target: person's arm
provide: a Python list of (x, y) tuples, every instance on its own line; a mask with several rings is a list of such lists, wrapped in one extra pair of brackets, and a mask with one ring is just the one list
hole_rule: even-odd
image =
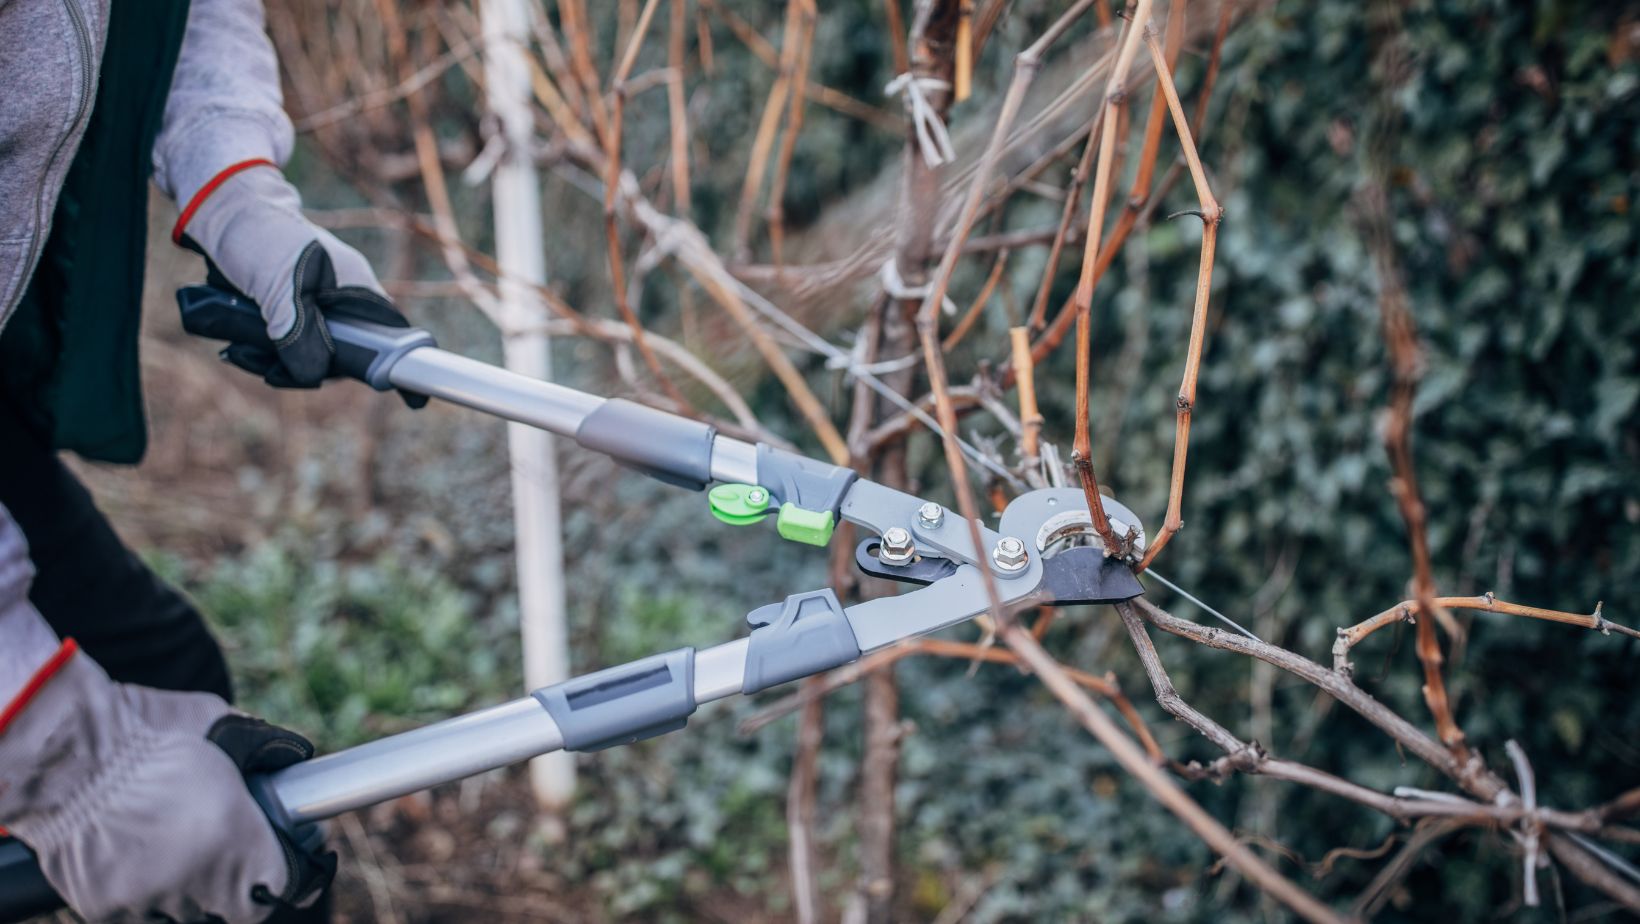
[(329, 374), (334, 348), (324, 318), (331, 313), (393, 326), (408, 326), (384, 292), (366, 258), (302, 215), (300, 195), (280, 172), (293, 147), (293, 128), (283, 109), (275, 51), (265, 31), (262, 0), (193, 0), (153, 156), (156, 182), (182, 208), (172, 239), (206, 256), (209, 282), (243, 295), (260, 307), (274, 350), (236, 349), (227, 358), (282, 387), (315, 387)]
[(9, 703), (37, 671), (59, 648), (59, 639), (31, 603), (28, 595), (34, 572), (25, 537), (4, 506), (0, 504), (0, 703)]
[(313, 902), (334, 873), (335, 855), (313, 855), (274, 830), (245, 787), (243, 773), (270, 771), (312, 756), (312, 746), (300, 736), (236, 712), (214, 694), (169, 692), (116, 683), (70, 639), (60, 642), (27, 598), (33, 573), (24, 535), (0, 505), (0, 827), (34, 849), (46, 879), (69, 906), (88, 920), (196, 920), (212, 915), (229, 924), (263, 921), (280, 906)]
[(284, 111), (275, 50), (265, 31), (263, 0), (194, 0), (190, 6), (184, 39), (175, 68), (162, 126), (153, 150), (154, 180), (179, 205), (186, 204), (214, 177), (233, 164), (260, 159), (283, 165), (292, 153), (294, 138), (291, 122)]

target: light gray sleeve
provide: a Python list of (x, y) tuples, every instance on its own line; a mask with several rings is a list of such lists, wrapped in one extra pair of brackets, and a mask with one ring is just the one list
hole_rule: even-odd
[(283, 109), (276, 52), (266, 32), (263, 0), (193, 0), (163, 119), (153, 154), (156, 184), (179, 204), (187, 203), (202, 186), (225, 167), (248, 159), (267, 158), (283, 166), (294, 144), (293, 127)]
[(34, 571), (24, 536), (4, 506), (0, 506), (0, 707), (10, 701), (36, 671), (59, 647), (58, 639), (27, 598)]

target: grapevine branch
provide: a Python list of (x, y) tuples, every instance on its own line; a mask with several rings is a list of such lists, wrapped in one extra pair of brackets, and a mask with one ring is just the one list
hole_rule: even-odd
[[(661, 0), (628, 0), (607, 17), (581, 0), (557, 0), (557, 20), (538, 15), (531, 63), (549, 169), (600, 201), (618, 321), (588, 318), (542, 287), (551, 327), (615, 345), (619, 375), (631, 381), (634, 350), (679, 409), (687, 409), (659, 364), (703, 384), (736, 418), (722, 425), (769, 438), (733, 387), (748, 380), (684, 349), (704, 340), (681, 293), (682, 332), (646, 332), (633, 310), (643, 275), (667, 260), (723, 310), (725, 328), (751, 343), (832, 460), (910, 489), (912, 440), (934, 412), (957, 508), (977, 537), (980, 516), (1007, 503), (1008, 484), (1055, 485), (1064, 474), (1039, 399), (1052, 409), (1048, 359), (1074, 326), (1077, 334), (1075, 469), (1094, 518), (1103, 519), (1091, 450), (1092, 299), (1118, 253), (1187, 174), (1203, 226), (1164, 523), (1140, 561), (1146, 567), (1178, 530), (1221, 212), (1198, 148), (1236, 3), (1222, 2), (1189, 118), (1173, 76), (1179, 57), (1209, 36), (1190, 32), (1183, 0), (1168, 3), (1163, 34), (1151, 23), (1151, 0), (1132, 0), (1116, 27), (1093, 34), (1098, 60), (1071, 55), (1064, 89), (1039, 106), (1028, 95), (1051, 52), (1080, 22), (1110, 15), (1103, 0), (1074, 2), (1019, 54), (990, 122), (957, 150), (979, 156), (934, 170), (921, 164), (900, 179), (917, 207), (896, 212), (893, 227), (870, 227), (855, 256), (823, 264), (787, 265), (803, 229), (785, 227), (782, 199), (805, 124), (846, 115), (910, 136), (904, 119), (825, 87), (810, 72), (821, 8), (810, 0), (787, 0), (779, 47), (718, 0), (698, 0), (693, 58), (689, 48), (687, 0), (672, 0), (663, 66), (637, 72)], [(825, 696), (870, 677), (870, 805), (891, 808), (900, 734), (891, 666), (910, 656), (956, 659), (1031, 673), (1144, 789), (1252, 883), (1309, 921), (1339, 917), (1270, 867), (1188, 795), (1189, 787), (1243, 773), (1284, 780), (1417, 827), (1356, 907), (1369, 914), (1421, 853), (1461, 826), (1490, 826), (1518, 837), (1527, 861), (1541, 855), (1627, 909), (1640, 910), (1640, 893), (1580, 838), (1639, 843), (1640, 788), (1578, 811), (1546, 805), (1532, 782), (1528, 755), (1511, 751), (1514, 776), (1506, 781), (1465, 745), (1447, 703), (1436, 626), (1452, 609), (1490, 612), (1632, 637), (1638, 633), (1604, 618), (1478, 597), (1439, 597), (1411, 455), (1411, 410), (1421, 358), (1390, 229), (1386, 178), (1391, 123), (1373, 124), (1374, 182), (1362, 194), (1363, 225), (1378, 271), (1392, 385), (1384, 435), (1414, 564), (1411, 599), (1338, 631), (1330, 669), (1295, 652), (1177, 618), (1141, 598), (1116, 609), (1160, 707), (1217, 750), (1205, 763), (1170, 755), (1112, 673), (1064, 665), (1047, 651), (1075, 620), (1074, 608), (1045, 607), (1030, 626), (1000, 604), (984, 557), (988, 625), (1003, 646), (946, 637), (910, 641), (808, 682), (745, 720), (746, 732), (801, 710), (787, 810), (794, 911), (803, 922), (827, 917), (816, 819)], [(355, 218), (431, 241), (452, 278), (393, 283), (395, 293), (460, 294), (494, 311), (495, 262), (462, 241), (445, 171), (462, 163), (461, 112), (445, 84), (481, 76), (468, 59), (483, 51), (464, 7), (429, 9), (404, 22), (388, 0), (369, 24), (382, 41), (361, 56), (387, 65), (388, 79), (363, 72), (330, 31), (303, 31), (318, 0), (292, 0), (300, 12), (270, 15), (270, 26), (292, 68), (291, 95), (311, 114), (302, 126), (374, 205)], [(1381, 790), (1268, 751), (1188, 702), (1174, 686), (1150, 629), (1208, 648), (1251, 657), (1304, 681), (1375, 726), (1395, 747), (1449, 781), (1451, 791)], [(690, 89), (715, 74), (708, 16), (774, 71), (746, 163), (722, 255), (691, 215), (691, 190), (709, 185), (692, 174)], [(845, 438), (807, 375), (786, 353), (818, 336), (795, 322), (767, 329), (777, 298), (751, 286), (818, 290), (891, 252), (908, 286), (928, 286), (917, 298), (838, 302), (832, 313), (860, 327), (845, 373), (853, 403)], [(959, 121), (993, 95), (978, 57), (1007, 7), (1006, 1), (918, 0), (908, 24), (897, 0), (886, 0), (884, 33), (902, 72), (966, 85), (979, 102), (955, 110)], [(1433, 737), (1356, 685), (1348, 653), (1376, 630), (1416, 617)], [(893, 825), (859, 819), (872, 859), (857, 891), (878, 921), (893, 913)], [(628, 101), (642, 88), (665, 85), (668, 132), (656, 151), (623, 150)], [(1050, 321), (1046, 316), (1058, 264), (1069, 247), (1081, 249), (1076, 289)], [(1012, 205), (1030, 194), (1059, 199), (1056, 222), (1021, 227)], [(1157, 78), (1143, 128), (1128, 151), (1128, 106), (1147, 71)], [(849, 573), (850, 529), (840, 529), (832, 583), (841, 594), (873, 592)], [(943, 333), (939, 313), (956, 280), (978, 281), (965, 314)], [(984, 311), (1000, 299), (1011, 320), (1006, 345), (982, 342)], [(1380, 37), (1377, 73), (1393, 87), (1404, 52)], [(385, 169), (376, 148), (398, 130), (410, 169)], [(993, 423), (997, 440), (958, 444), (959, 423)], [(1164, 127), (1179, 139), (1179, 158), (1156, 183)], [(946, 352), (981, 358), (953, 387)], [(641, 246), (628, 286), (619, 234)], [(982, 508), (968, 473), (983, 468), (993, 474)], [(1124, 159), (1133, 177), (1121, 205), (1112, 207)], [(424, 195), (430, 218), (407, 212), (403, 202)], [(1018, 256), (1027, 247), (1046, 247), (1046, 267)], [(1075, 162), (1063, 190), (1047, 171)], [(768, 250), (772, 265), (747, 265), (744, 255)], [(1015, 316), (1013, 292), (1029, 292), (1025, 315)], [(732, 188), (711, 190), (714, 200), (735, 202)], [(595, 31), (616, 23), (613, 47)], [(1017, 384), (1017, 409), (1002, 397)], [(1106, 524), (1099, 539), (1119, 549)]]

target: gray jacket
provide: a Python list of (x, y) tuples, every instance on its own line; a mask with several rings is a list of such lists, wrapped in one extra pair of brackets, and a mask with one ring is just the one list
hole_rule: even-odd
[[(0, 330), (15, 309), (47, 239), (57, 198), (86, 126), (94, 98), (111, 0), (0, 0), (0, 179)], [(221, 168), (245, 159), (267, 158), (282, 164), (290, 154), (294, 134), (283, 109), (275, 52), (265, 32), (262, 0), (193, 0), (160, 132), (153, 153), (156, 184), (171, 198), (184, 203)]]
[[(0, 0), (0, 330), (16, 308), (47, 238), (57, 198), (88, 121), (105, 42), (110, 0)], [(184, 203), (218, 171), (241, 160), (264, 157), (282, 164), (290, 155), (294, 132), (283, 110), (275, 53), (265, 32), (262, 0), (193, 0), (154, 155), (155, 183), (171, 198)], [(7, 702), (57, 646), (55, 637), (26, 599), (32, 569), (23, 537), (4, 508), (0, 506), (0, 706)]]

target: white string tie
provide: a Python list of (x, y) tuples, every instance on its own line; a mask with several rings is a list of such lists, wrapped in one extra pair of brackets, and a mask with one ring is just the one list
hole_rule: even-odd
[(916, 77), (908, 72), (899, 75), (884, 86), (885, 96), (902, 96), (914, 125), (923, 158), (929, 167), (938, 167), (955, 159), (954, 149), (946, 127), (927, 97), (926, 92), (950, 90), (950, 82), (930, 77)]
[[(905, 283), (898, 270), (896, 257), (890, 256), (882, 265), (879, 275), (884, 291), (891, 297), (897, 300), (925, 300), (933, 290), (933, 284), (929, 283), (919, 286), (909, 286)], [(942, 301), (942, 312), (948, 316), (954, 316), (957, 312), (957, 306), (947, 294)]]

